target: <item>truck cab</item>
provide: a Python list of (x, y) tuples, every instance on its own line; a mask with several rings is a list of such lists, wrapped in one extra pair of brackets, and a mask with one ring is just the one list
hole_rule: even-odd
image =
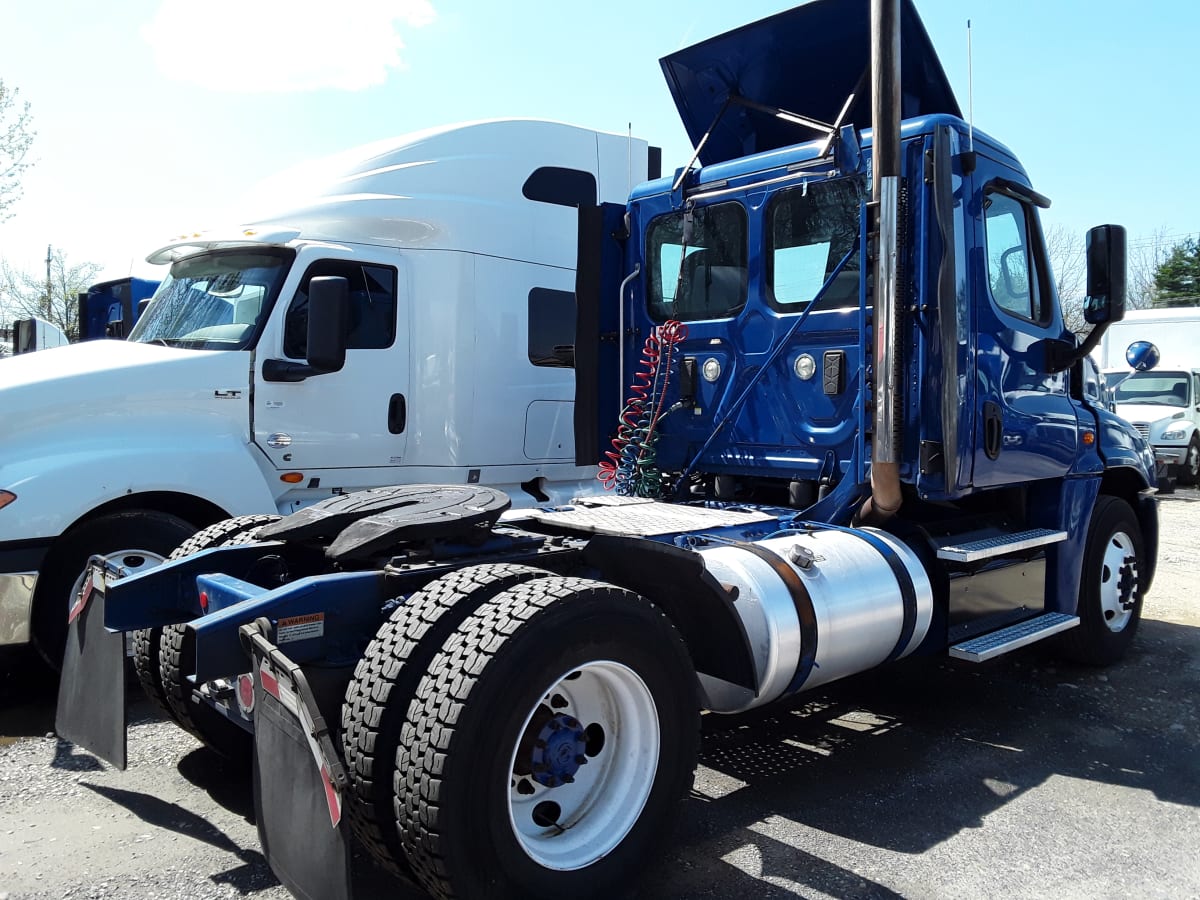
[[(499, 120), (439, 128), (373, 144), (312, 167), (272, 213), (235, 228), (179, 235), (150, 254), (147, 261), (166, 267), (162, 282), (125, 341), (93, 341), (6, 361), (0, 400), (8, 424), (0, 448), (0, 646), (34, 641), (53, 662), (60, 656), (69, 598), (78, 592), (89, 555), (102, 554), (130, 573), (159, 562), (195, 530), (232, 515), (287, 513), (341, 493), (407, 481), (499, 485), (526, 503), (560, 501), (591, 488), (593, 472), (575, 463), (572, 431), (576, 205), (626, 198), (632, 182), (652, 174), (646, 142), (554, 122)], [(345, 359), (335, 370), (314, 368), (308, 358), (310, 285), (322, 276), (346, 279)], [(96, 313), (102, 327), (134, 320), (133, 289)]]

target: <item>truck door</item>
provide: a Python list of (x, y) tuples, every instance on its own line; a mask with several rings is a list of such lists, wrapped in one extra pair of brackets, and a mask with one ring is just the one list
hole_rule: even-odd
[(982, 214), (975, 217), (976, 237), (972, 269), (977, 324), (975, 439), (973, 482), (977, 487), (1007, 485), (1064, 475), (1075, 459), (1078, 436), (1076, 410), (1068, 392), (1068, 373), (1049, 374), (1046, 365), (1046, 340), (1070, 339), (1056, 298), (1031, 193), (1013, 180), (1016, 173), (981, 156), (976, 175), (983, 187), (977, 198)]
[[(272, 326), (260, 342), (255, 364), (254, 440), (280, 470), (335, 469), (363, 469), (340, 487), (387, 483), (388, 473), (366, 471), (403, 465), (405, 455), (409, 372), (407, 337), (397, 325), (405, 320), (394, 256), (390, 265), (360, 259), (318, 259), (308, 264), (295, 290), (280, 297), (279, 306), (285, 314), (272, 316)], [(301, 363), (306, 359), (308, 284), (313, 276), (344, 276), (349, 282), (350, 313), (348, 350), (343, 370), (309, 377), (299, 382), (268, 381), (263, 376), (263, 362), (272, 356)]]

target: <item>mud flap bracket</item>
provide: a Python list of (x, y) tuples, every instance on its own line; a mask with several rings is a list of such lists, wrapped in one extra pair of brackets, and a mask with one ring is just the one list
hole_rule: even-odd
[(272, 627), (268, 619), (262, 617), (238, 629), (242, 644), (253, 661), (255, 728), (254, 799), (259, 838), (272, 871), (295, 897), (316, 900), (351, 900), (349, 828), (342, 816), (342, 800), (348, 784), (347, 772), (337, 753), (330, 729), (300, 666), (288, 659), (271, 641)]

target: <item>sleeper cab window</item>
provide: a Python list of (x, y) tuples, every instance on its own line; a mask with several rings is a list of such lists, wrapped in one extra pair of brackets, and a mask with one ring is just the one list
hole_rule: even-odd
[[(812, 301), (854, 244), (859, 232), (863, 182), (858, 177), (813, 181), (780, 192), (772, 201), (769, 211), (768, 294), (774, 307), (784, 311), (800, 311), (796, 308)], [(859, 259), (861, 254), (855, 253), (827, 289), (818, 308), (827, 309), (857, 308), (859, 303)]]
[(533, 288), (528, 295), (528, 358), (533, 365), (541, 367), (558, 367), (573, 368), (575, 355), (576, 304), (575, 295), (571, 292), (541, 288)]
[(380, 349), (392, 346), (396, 333), (396, 296), (397, 274), (394, 268), (345, 260), (321, 260), (309, 267), (289, 307), (284, 326), (284, 354), (291, 359), (305, 359), (307, 355), (308, 303), (308, 286), (312, 278), (318, 276), (338, 276), (347, 278), (349, 290), (349, 327), (347, 349)]
[[(739, 202), (725, 202), (664, 215), (652, 222), (647, 235), (648, 312), (657, 322), (672, 319), (683, 321), (711, 320), (734, 316), (745, 305), (747, 289), (747, 213)], [(685, 228), (685, 217), (690, 217), (690, 228)]]
[(1042, 322), (1045, 317), (1037, 258), (1033, 252), (1028, 208), (1021, 201), (1002, 193), (991, 191), (984, 198), (985, 248), (989, 291), (996, 305), (1007, 312), (1033, 322)]

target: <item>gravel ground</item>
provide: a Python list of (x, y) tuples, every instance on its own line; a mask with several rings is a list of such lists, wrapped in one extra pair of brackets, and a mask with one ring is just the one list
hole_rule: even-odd
[[(1065, 666), (1038, 645), (979, 667), (942, 660), (906, 663), (849, 680), (792, 708), (747, 720), (709, 719), (701, 769), (664, 852), (627, 895), (632, 898), (813, 897), (1200, 897), (1200, 690), (1200, 566), (1200, 491), (1181, 490), (1161, 503), (1163, 531), (1159, 572), (1134, 649), (1123, 663), (1104, 671)], [(0, 898), (286, 898), (258, 850), (248, 773), (225, 765), (137, 698), (131, 709), (128, 772), (119, 772), (52, 736), (53, 686), (31, 660), (17, 658), (0, 679)], [(356, 897), (415, 898), (361, 858), (356, 866)]]

